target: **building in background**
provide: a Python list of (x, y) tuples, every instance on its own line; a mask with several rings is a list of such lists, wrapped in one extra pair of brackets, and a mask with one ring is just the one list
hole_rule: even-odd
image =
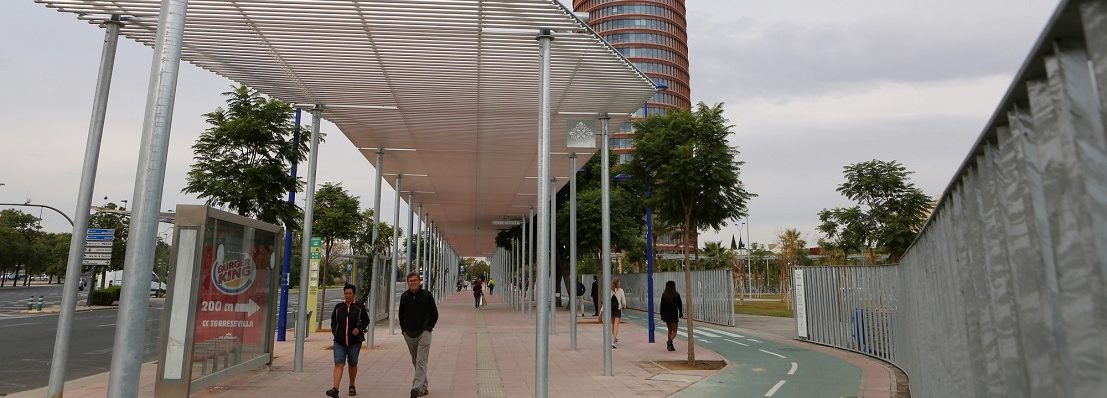
[[(636, 117), (666, 112), (670, 109), (691, 109), (689, 62), (688, 55), (686, 9), (684, 0), (573, 0), (574, 12), (585, 12), (589, 14), (589, 25), (624, 56), (633, 63), (657, 84), (667, 86), (665, 90), (657, 94), (636, 112)], [(634, 131), (631, 122), (622, 124), (612, 135), (610, 145), (620, 163), (628, 162), (633, 152), (632, 138)], [(658, 252), (677, 252), (681, 250), (680, 233), (657, 233), (656, 248)]]

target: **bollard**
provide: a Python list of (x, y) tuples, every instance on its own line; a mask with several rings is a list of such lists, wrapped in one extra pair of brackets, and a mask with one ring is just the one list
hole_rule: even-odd
[(44, 296), (40, 295), (38, 301), (38, 306), (37, 310), (41, 312), (43, 308), (44, 300)]
[(28, 300), (27, 305), (27, 311), (31, 311), (33, 309), (34, 297), (35, 296), (31, 295)]

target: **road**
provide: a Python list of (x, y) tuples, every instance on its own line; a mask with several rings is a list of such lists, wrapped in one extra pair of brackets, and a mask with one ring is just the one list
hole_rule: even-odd
[[(861, 380), (861, 371), (855, 366), (841, 359), (822, 353), (787, 344), (779, 343), (732, 328), (698, 322), (694, 328), (698, 347), (705, 347), (722, 355), (731, 364), (728, 368), (683, 390), (673, 397), (686, 398), (735, 396), (791, 398), (824, 397), (848, 397), (857, 396)], [(624, 312), (624, 320), (646, 327), (648, 319), (643, 311)], [(666, 332), (664, 324), (658, 318), (656, 338), (658, 349), (664, 349)], [(685, 321), (681, 320), (677, 339), (687, 340)], [(678, 350), (685, 350), (686, 342), (676, 343)]]
[[(49, 376), (50, 365), (57, 329), (58, 315), (46, 315), (0, 318), (0, 341), (5, 342), (0, 360), (0, 396), (20, 391), (46, 386)], [(77, 312), (74, 318), (68, 363), (67, 376), (69, 380), (109, 371), (118, 309), (111, 309)], [(161, 300), (156, 300), (151, 306), (147, 323), (143, 356), (145, 362), (156, 359), (156, 349), (162, 311)]]
[[(27, 309), (27, 301), (29, 297), (33, 295), (37, 304), (37, 300), (40, 295), (44, 297), (44, 308), (60, 304), (62, 289), (62, 285), (58, 284), (48, 285), (44, 285), (32, 284), (31, 286), (23, 287), (0, 287), (0, 319), (20, 316), (19, 311)], [(78, 291), (78, 299), (82, 302), (87, 296), (87, 291)]]

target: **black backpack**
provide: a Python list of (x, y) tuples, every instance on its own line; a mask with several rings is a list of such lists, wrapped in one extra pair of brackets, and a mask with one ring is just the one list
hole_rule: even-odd
[(582, 282), (578, 281), (577, 280), (576, 289), (576, 295), (579, 296), (583, 296), (585, 292), (586, 289)]

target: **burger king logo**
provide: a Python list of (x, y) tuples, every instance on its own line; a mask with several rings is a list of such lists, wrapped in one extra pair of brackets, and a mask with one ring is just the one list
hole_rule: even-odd
[(250, 288), (256, 277), (256, 267), (254, 261), (248, 257), (243, 259), (217, 264), (212, 267), (211, 278), (214, 286), (221, 292), (228, 295), (238, 295)]

